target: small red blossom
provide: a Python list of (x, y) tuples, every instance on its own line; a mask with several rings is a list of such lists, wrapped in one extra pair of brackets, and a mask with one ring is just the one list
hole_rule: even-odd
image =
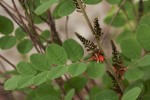
[(93, 52), (91, 59), (92, 60), (96, 61), (97, 62), (104, 62), (105, 58), (103, 54), (100, 50), (95, 50), (97, 51)]
[(127, 69), (126, 67), (122, 67), (118, 69), (117, 70), (114, 66), (113, 69), (119, 79), (124, 79), (123, 76)]

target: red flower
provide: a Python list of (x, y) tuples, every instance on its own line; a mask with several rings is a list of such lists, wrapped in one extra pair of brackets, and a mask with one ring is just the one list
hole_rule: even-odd
[(97, 51), (94, 51), (91, 58), (90, 59), (95, 61), (98, 62), (102, 62), (106, 59), (105, 58), (103, 54), (100, 50), (95, 50)]

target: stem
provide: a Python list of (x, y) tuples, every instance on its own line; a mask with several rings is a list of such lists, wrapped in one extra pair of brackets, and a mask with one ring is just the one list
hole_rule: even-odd
[(138, 15), (134, 5), (133, 0), (128, 0), (131, 2), (134, 15), (135, 15), (136, 23), (137, 25), (138, 21)]
[[(124, 87), (122, 83), (123, 82), (119, 80), (116, 75), (114, 71), (113, 72), (113, 67), (109, 61), (109, 59), (105, 56), (106, 57), (105, 60), (106, 58), (105, 63), (109, 66), (106, 66), (107, 70), (112, 73), (112, 74), (115, 78), (123, 94), (124, 88)], [(82, 2), (79, 0), (77, 0), (77, 2), (80, 8), (87, 23), (93, 35), (94, 35), (94, 30), (87, 15), (82, 5)], [(98, 43), (99, 49), (103, 52), (104, 52), (103, 47), (102, 47), (97, 39), (96, 38), (97, 45)], [(123, 5), (124, 3), (124, 2), (127, 0), (124, 0)], [(119, 10), (120, 10), (120, 9), (119, 8)], [(119, 12), (119, 11), (118, 10), (118, 12)], [(106, 53), (104, 53), (104, 54), (105, 54)]]
[(128, 25), (132, 32), (134, 32), (134, 28), (132, 26), (129, 21), (129, 17), (124, 7), (122, 7), (122, 11), (123, 11), (126, 17), (126, 22), (127, 20)]
[(138, 13), (138, 22), (139, 22), (144, 13), (144, 7), (143, 0), (139, 0)]
[(15, 65), (13, 64), (7, 59), (1, 55), (0, 54), (0, 58), (1, 58), (10, 65), (15, 69), (16, 69)]
[(51, 33), (52, 38), (52, 42), (59, 43), (57, 44), (62, 45), (62, 41), (60, 39), (57, 31), (56, 30), (55, 24), (52, 17), (51, 12), (50, 10), (47, 11), (48, 19), (48, 24), (51, 30), (52, 34)]
[[(1, 61), (0, 60), (0, 64), (5, 72), (7, 71), (5, 67)], [(1, 71), (0, 73), (1, 75)]]
[[(8, 8), (15, 12), (16, 12), (16, 10), (10, 6), (10, 5), (3, 1), (2, 1)], [(39, 27), (35, 26), (35, 27), (38, 31), (42, 32), (42, 31)], [(24, 17), (21, 13), (20, 15), (22, 18), (23, 19), (27, 21), (26, 17)]]
[(66, 37), (68, 40), (69, 36), (68, 31), (68, 26), (69, 16), (67, 16), (66, 19), (65, 27), (66, 33)]
[[(115, 13), (108, 25), (109, 28), (112, 24), (114, 20), (123, 6), (125, 4), (126, 0), (123, 0), (120, 5), (118, 9)], [(101, 44), (102, 44), (105, 39), (105, 38), (109, 31), (109, 30), (108, 28), (104, 34), (103, 35), (103, 39), (102, 37)]]

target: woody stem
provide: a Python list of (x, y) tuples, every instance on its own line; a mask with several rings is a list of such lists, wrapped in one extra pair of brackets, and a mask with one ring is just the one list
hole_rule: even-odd
[[(108, 65), (106, 67), (109, 72), (113, 75), (119, 86), (123, 94), (124, 88), (124, 87), (121, 80), (118, 79), (113, 69), (113, 67), (108, 58), (105, 56), (105, 63)], [(82, 4), (81, 0), (77, 0), (77, 2), (80, 8), (87, 23), (94, 37), (94, 30), (91, 23), (90, 22), (90, 21), (82, 5)], [(99, 48), (103, 53), (104, 51), (104, 56), (105, 54), (104, 49), (103, 48), (100, 44), (98, 40), (96, 38), (96, 42)]]

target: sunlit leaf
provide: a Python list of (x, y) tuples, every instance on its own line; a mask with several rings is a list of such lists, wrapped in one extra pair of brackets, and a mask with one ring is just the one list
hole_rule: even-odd
[(54, 79), (58, 78), (67, 72), (67, 67), (65, 66), (59, 65), (61, 66), (56, 66), (52, 68), (51, 69), (48, 73), (47, 75), (48, 79)]
[(86, 71), (87, 67), (85, 63), (74, 63), (68, 66), (68, 73), (72, 75), (70, 76), (73, 76), (74, 77), (79, 75)]
[(138, 43), (137, 41), (132, 38), (128, 38), (128, 39), (122, 41), (121, 44), (121, 49), (124, 56), (131, 59), (135, 59), (140, 57), (141, 52), (142, 48), (141, 47)]
[(65, 64), (68, 58), (68, 56), (64, 48), (58, 45), (53, 43), (54, 44), (50, 44), (46, 49), (46, 55), (48, 59), (48, 61), (52, 63), (52, 64), (56, 64), (60, 65)]
[(25, 54), (29, 52), (33, 47), (33, 45), (31, 41), (27, 39), (22, 40), (24, 41), (19, 41), (21, 42), (17, 45), (17, 49), (21, 54)]
[(73, 89), (71, 89), (67, 94), (65, 97), (65, 100), (72, 100), (73, 97), (75, 93), (75, 90)]
[(63, 48), (64, 47), (68, 55), (68, 58), (73, 61), (76, 61), (82, 59), (82, 58), (84, 54), (84, 52), (82, 46), (76, 42), (76, 41), (72, 39), (70, 39), (66, 40), (63, 44)]
[(45, 71), (50, 69), (51, 67), (51, 63), (49, 62), (44, 54), (34, 53), (36, 54), (33, 54), (30, 56), (30, 60), (34, 68), (40, 71)]
[(149, 26), (145, 24), (142, 24), (138, 26), (136, 31), (137, 33), (137, 39), (141, 46), (146, 50), (150, 50), (150, 26)]
[(104, 75), (105, 71), (105, 69), (104, 64), (102, 64), (94, 62), (90, 62), (88, 65), (86, 72), (89, 77), (91, 78), (95, 78), (102, 77)]
[(16, 67), (18, 72), (23, 75), (35, 75), (37, 71), (33, 68), (32, 64), (28, 62), (20, 62), (16, 65), (18, 66)]
[(118, 100), (118, 96), (117, 93), (111, 90), (104, 90), (100, 92), (95, 95), (95, 99), (93, 100)]
[(16, 43), (16, 38), (12, 36), (4, 36), (0, 38), (0, 48), (3, 50), (9, 49), (13, 47)]
[(12, 76), (14, 77), (10, 78), (5, 82), (4, 87), (5, 90), (13, 90), (17, 88), (17, 85), (20, 79), (21, 79), (21, 75), (15, 75), (17, 76)]
[(121, 100), (136, 100), (138, 97), (141, 91), (142, 90), (138, 87), (136, 87), (130, 90), (124, 94)]

